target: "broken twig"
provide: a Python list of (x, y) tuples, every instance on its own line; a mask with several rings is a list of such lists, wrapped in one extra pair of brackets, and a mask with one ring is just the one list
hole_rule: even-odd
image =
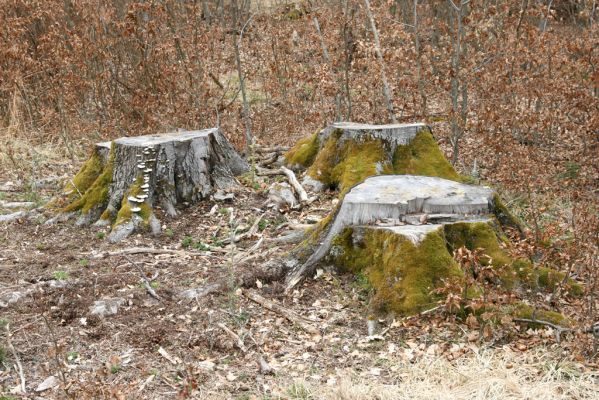
[(15, 348), (12, 342), (11, 337), (12, 336), (9, 327), (8, 322), (5, 326), (6, 334), (6, 340), (7, 346), (15, 359), (16, 367), (19, 376), (20, 382), (20, 389), (22, 394), (26, 394), (26, 383), (22, 365), (21, 361)]
[(282, 306), (277, 304), (272, 301), (267, 299), (252, 291), (246, 290), (242, 290), (242, 294), (249, 299), (259, 304), (265, 308), (278, 314), (283, 316), (291, 322), (297, 325), (305, 331), (311, 334), (318, 334), (321, 332), (316, 328), (309, 324), (315, 322), (305, 318), (297, 314), (293, 311), (285, 308)]

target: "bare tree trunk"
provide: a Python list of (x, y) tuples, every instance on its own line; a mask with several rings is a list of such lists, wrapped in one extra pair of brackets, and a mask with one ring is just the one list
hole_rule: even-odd
[[(315, 15), (313, 18), (313, 23), (319, 37), (322, 50), (323, 56), (324, 61), (328, 64), (331, 71), (331, 74), (335, 75), (334, 67), (331, 61), (325, 41), (320, 26), (319, 21)], [(340, 122), (341, 118), (341, 98), (340, 89), (336, 90), (334, 102), (335, 112), (335, 120)]]
[(252, 17), (250, 17), (239, 31), (237, 30), (240, 10), (239, 11), (237, 0), (232, 0), (233, 12), (233, 27), (235, 31), (235, 34), (233, 38), (236, 63), (237, 72), (242, 96), (242, 115), (245, 127), (245, 142), (246, 140), (245, 150), (246, 156), (249, 154), (253, 141), (251, 129), (251, 124), (249, 104), (247, 98), (245, 79), (243, 72), (240, 49), (240, 42), (242, 38), (244, 29), (250, 21)]
[(207, 24), (210, 25), (211, 21), (211, 16), (210, 11), (207, 0), (202, 0), (202, 11), (203, 17)]
[(319, 37), (324, 59), (329, 65), (330, 63), (330, 58), (323, 35), (322, 34), (319, 22), (316, 16), (314, 16), (313, 19), (313, 23)]
[(343, 84), (344, 88), (347, 107), (346, 120), (351, 122), (352, 108), (350, 85), (350, 72), (353, 55), (353, 37), (351, 30), (351, 26), (348, 22), (348, 18), (350, 14), (349, 3), (350, 5), (350, 0), (343, 0), (344, 19), (342, 31), (344, 46), (344, 54), (345, 58), (344, 63), (344, 80)]
[[(455, 5), (452, 0), (448, 0), (456, 14), (456, 22), (455, 37), (453, 43), (453, 53), (451, 63), (452, 67), (451, 90), (451, 102), (452, 106), (451, 125), (451, 142), (453, 151), (452, 160), (452, 164), (456, 164), (458, 159), (460, 142), (463, 132), (463, 124), (465, 120), (467, 101), (467, 97), (465, 103), (463, 98), (461, 110), (458, 101), (461, 83), (460, 78), (460, 61), (462, 50), (462, 40), (464, 33), (464, 28), (462, 23), (464, 8), (467, 3), (468, 5), (469, 0), (462, 0), (459, 7)], [(462, 88), (462, 94), (467, 96), (467, 92), (467, 88)]]
[(421, 102), (420, 109), (421, 116), (426, 118), (427, 114), (427, 100), (424, 89), (424, 84), (422, 76), (422, 68), (421, 55), (419, 35), (418, 28), (419, 27), (418, 23), (418, 13), (417, 9), (418, 5), (418, 0), (413, 0), (413, 14), (414, 36), (414, 43), (416, 54), (417, 80), (419, 93)]
[(372, 14), (369, 0), (364, 0), (366, 10), (369, 20), (375, 43), (375, 51), (380, 65), (381, 71), (381, 78), (383, 82), (383, 93), (385, 97), (386, 102), (386, 106), (390, 116), (391, 121), (396, 124), (397, 120), (394, 111), (392, 93), (386, 76), (385, 69), (384, 60), (382, 55), (379, 37), (374, 18)]

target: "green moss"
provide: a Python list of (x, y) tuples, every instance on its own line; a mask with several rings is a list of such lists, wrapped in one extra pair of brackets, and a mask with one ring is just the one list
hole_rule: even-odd
[[(121, 201), (121, 206), (117, 214), (114, 226), (120, 225), (131, 220), (133, 214), (128, 197), (134, 197), (143, 193), (141, 186), (143, 184), (143, 180), (140, 175), (132, 185), (131, 185)], [(145, 202), (138, 205), (141, 210), (137, 213), (141, 218), (143, 222), (143, 226), (145, 227), (149, 226), (149, 219), (152, 213), (152, 208)]]
[[(96, 207), (104, 205), (108, 200), (108, 196), (113, 174), (114, 158), (114, 145), (111, 149), (108, 161), (106, 163), (95, 177), (93, 181), (87, 188), (81, 197), (73, 201), (62, 209), (63, 212), (81, 211), (84, 215)], [(88, 182), (93, 170), (95, 175), (96, 166), (97, 161), (102, 164), (101, 158), (96, 151), (88, 161), (89, 167), (83, 167), (81, 172), (72, 180), (79, 189), (77, 182)]]
[(419, 131), (411, 143), (407, 145), (401, 145), (397, 147), (393, 155), (393, 172), (397, 174), (407, 174), (425, 176), (431, 176), (443, 178), (456, 181), (464, 182), (466, 178), (459, 175), (445, 157), (441, 151), (430, 130), (427, 128)]
[[(565, 279), (567, 274), (547, 267), (534, 267), (532, 263), (528, 260), (522, 259), (518, 259), (513, 262), (513, 269), (517, 275), (521, 283), (527, 287), (534, 290), (541, 290), (554, 291)], [(572, 296), (579, 297), (584, 294), (584, 288), (578, 283), (569, 277), (565, 283), (565, 290)]]
[(498, 194), (494, 194), (493, 201), (493, 213), (497, 218), (503, 227), (507, 227), (517, 230), (522, 237), (523, 233), (522, 223), (510, 212), (501, 199)]
[[(444, 225), (445, 233), (449, 249), (452, 252), (463, 246), (470, 250), (483, 249), (485, 254), (492, 258), (492, 264), (496, 266), (503, 266), (511, 264), (511, 259), (507, 253), (500, 247), (496, 232), (490, 224), (486, 222), (480, 222), (472, 223), (463, 222)], [(484, 264), (488, 264), (490, 260), (484, 258), (480, 261)]]
[(71, 182), (69, 182), (65, 188), (65, 193), (85, 193), (90, 187), (102, 172), (104, 165), (104, 163), (97, 149), (94, 149), (88, 159), (81, 168), (79, 172), (74, 177)]
[(298, 165), (307, 168), (313, 163), (319, 149), (319, 144), (318, 133), (314, 133), (313, 135), (302, 139), (292, 148), (285, 154), (285, 159), (286, 163), (293, 166)]
[(320, 239), (326, 234), (326, 230), (329, 226), (331, 221), (337, 213), (339, 207), (338, 206), (328, 214), (329, 215), (321, 220), (312, 228), (308, 231), (305, 239), (293, 249), (290, 255), (293, 258), (301, 261), (302, 262), (306, 261), (319, 244)]
[(326, 141), (324, 145), (317, 154), (307, 173), (311, 177), (319, 181), (328, 186), (333, 186), (335, 182), (333, 180), (331, 173), (337, 162), (338, 152), (338, 140), (342, 132), (339, 130), (334, 130)]
[[(505, 310), (508, 314), (512, 315), (517, 318), (546, 321), (564, 327), (568, 327), (572, 326), (572, 322), (560, 313), (551, 311), (536, 309), (528, 305), (521, 303), (512, 306)], [(543, 325), (531, 323), (529, 326), (534, 327), (540, 327)]]
[(440, 286), (444, 279), (464, 276), (446, 247), (443, 231), (429, 233), (418, 245), (414, 245), (411, 241), (390, 231), (379, 229), (367, 229), (359, 244), (354, 243), (354, 231), (348, 227), (335, 239), (334, 246), (339, 250), (332, 252), (338, 254), (332, 257), (336, 265), (345, 270), (365, 276), (373, 289), (372, 306), (378, 311), (392, 311), (404, 315), (412, 314), (434, 306), (439, 298), (431, 293), (433, 289)]
[(357, 184), (362, 182), (367, 178), (371, 176), (383, 174), (389, 174), (393, 172), (391, 166), (387, 160), (387, 156), (382, 143), (380, 140), (369, 140), (362, 142), (349, 141), (345, 143), (341, 151), (340, 162), (335, 165), (331, 172), (332, 182), (339, 187), (342, 196), (344, 194)]
[(371, 176), (383, 174), (408, 174), (439, 177), (456, 181), (465, 182), (467, 178), (460, 176), (445, 158), (428, 128), (420, 129), (410, 144), (397, 146), (393, 154), (389, 154), (381, 140), (365, 137), (358, 141), (350, 141), (338, 142), (343, 130), (334, 130), (319, 150), (318, 135), (316, 134), (299, 142), (286, 156), (286, 160), (290, 164), (309, 166), (307, 174), (330, 188), (338, 188), (343, 195), (352, 187)]

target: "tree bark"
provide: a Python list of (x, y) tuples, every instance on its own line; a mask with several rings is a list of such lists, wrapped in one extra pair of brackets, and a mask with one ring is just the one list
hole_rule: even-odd
[(160, 224), (153, 211), (155, 205), (159, 205), (168, 216), (177, 216), (176, 206), (182, 203), (194, 203), (205, 199), (215, 190), (228, 189), (236, 185), (234, 177), (248, 171), (248, 165), (236, 152), (218, 128), (204, 130), (134, 137), (124, 137), (111, 142), (98, 143), (91, 157), (67, 187), (62, 198), (51, 203), (53, 208), (57, 208), (63, 213), (79, 213), (76, 225), (86, 225), (94, 223), (98, 226), (113, 225), (109, 240), (117, 243), (139, 228), (148, 228), (154, 233), (160, 233)]

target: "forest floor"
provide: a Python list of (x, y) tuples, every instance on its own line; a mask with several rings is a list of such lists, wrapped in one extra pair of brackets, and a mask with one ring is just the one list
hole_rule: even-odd
[[(367, 291), (357, 278), (325, 268), (315, 278), (305, 282), (290, 296), (284, 294), (280, 282), (257, 282), (243, 291), (233, 286), (192, 301), (180, 297), (182, 291), (225, 279), (231, 279), (285, 253), (292, 245), (272, 241), (291, 224), (302, 224), (317, 217), (324, 217), (331, 208), (332, 194), (324, 196), (305, 210), (281, 212), (265, 207), (266, 195), (248, 186), (241, 186), (231, 204), (207, 201), (189, 207), (174, 219), (161, 218), (164, 224), (161, 237), (137, 234), (118, 244), (107, 243), (104, 229), (74, 227), (71, 223), (44, 225), (42, 220), (25, 218), (0, 226), (0, 312), (4, 331), (0, 337), (0, 398), (75, 398), (156, 399), (179, 398), (216, 399), (549, 399), (595, 399), (599, 382), (596, 360), (585, 358), (575, 349), (576, 335), (566, 335), (558, 345), (552, 330), (517, 328), (507, 332), (495, 332), (489, 337), (481, 329), (446, 318), (441, 310), (422, 316), (379, 321), (376, 337), (367, 336)], [(18, 185), (0, 193), (2, 202), (32, 200), (42, 204), (61, 188), (51, 183), (33, 193)], [(232, 225), (239, 231), (249, 228), (261, 214), (258, 234), (235, 244), (207, 252), (229, 237)], [(294, 324), (282, 313), (272, 311), (246, 297), (249, 290), (303, 317), (303, 324)], [(91, 313), (94, 303), (103, 299), (118, 303), (116, 314), (99, 317)], [(108, 253), (135, 247), (179, 250), (173, 253), (117, 255)], [(0, 215), (15, 211), (0, 208)], [(159, 298), (154, 298), (144, 279)], [(24, 378), (26, 393), (20, 393)]]

